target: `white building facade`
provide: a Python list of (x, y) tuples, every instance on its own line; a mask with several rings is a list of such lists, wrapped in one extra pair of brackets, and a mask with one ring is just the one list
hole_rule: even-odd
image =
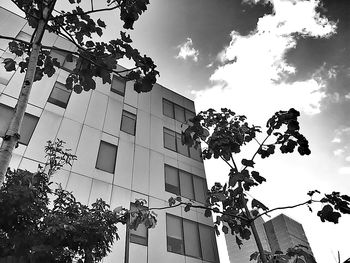
[[(39, 163), (45, 162), (44, 149), (46, 141), (58, 138), (66, 142), (66, 147), (71, 149), (78, 158), (71, 167), (67, 166), (53, 176), (53, 180), (74, 194), (77, 200), (85, 204), (90, 204), (101, 198), (109, 203), (112, 209), (118, 206), (132, 209), (132, 203), (138, 198), (145, 199), (150, 207), (167, 207), (170, 196), (181, 195), (186, 200), (193, 200), (200, 204), (204, 202), (207, 185), (203, 163), (200, 159), (198, 150), (182, 145), (180, 135), (184, 122), (195, 113), (194, 102), (157, 84), (150, 93), (138, 94), (133, 90), (133, 83), (123, 81), (114, 76), (112, 84), (104, 84), (98, 79), (96, 90), (77, 94), (65, 89), (64, 84), (69, 72), (71, 65), (65, 63), (63, 54), (53, 53), (63, 64), (65, 69), (60, 69), (50, 78), (45, 77), (34, 84), (21, 131), (21, 141), (11, 160), (11, 167), (35, 171)], [(135, 231), (129, 231), (122, 224), (118, 228), (119, 240), (115, 243), (112, 251), (104, 262), (154, 263), (159, 262), (190, 263), (219, 262), (215, 236), (212, 227), (212, 219), (204, 217), (204, 211), (195, 209), (185, 213), (183, 206), (157, 211), (157, 228), (148, 230), (142, 227)], [(0, 136), (4, 135), (10, 118), (17, 101), (24, 76), (19, 70), (7, 73), (2, 65), (0, 71)], [(0, 7), (0, 34), (29, 41), (33, 30), (26, 24), (24, 19)], [(73, 50), (74, 46), (53, 34), (46, 33), (43, 45)], [(8, 51), (7, 41), (0, 40), (0, 62), (9, 57), (21, 60)]]

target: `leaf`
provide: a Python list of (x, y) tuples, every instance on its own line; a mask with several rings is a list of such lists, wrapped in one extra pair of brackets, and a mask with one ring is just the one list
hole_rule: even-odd
[(16, 69), (15, 67), (16, 63), (13, 59), (9, 58), (5, 58), (3, 62), (1, 63), (5, 64), (4, 66), (6, 70), (6, 71), (10, 72), (8, 71), (15, 71)]
[(252, 170), (251, 174), (254, 179), (260, 184), (263, 182), (266, 182), (266, 179), (263, 177), (259, 175), (259, 172), (253, 171)]
[(228, 227), (225, 225), (223, 225), (222, 228), (222, 232), (226, 234), (228, 234)]
[(212, 213), (213, 212), (209, 209), (206, 209), (204, 214), (206, 218), (207, 217), (211, 217)]
[(239, 249), (241, 249), (241, 247), (243, 244), (241, 240), (238, 236), (235, 236), (237, 245), (238, 245)]
[(255, 163), (254, 162), (253, 160), (242, 159), (241, 163), (243, 163), (241, 164), (247, 167), (252, 167), (253, 168)]
[(187, 203), (187, 204), (184, 209), (185, 213), (186, 212), (190, 211), (191, 205), (192, 207), (191, 203)]
[(97, 22), (97, 24), (101, 27), (105, 28), (106, 26), (106, 24), (104, 23), (105, 22), (100, 19), (98, 19)]
[(268, 211), (269, 210), (268, 207), (267, 207), (262, 203), (256, 199), (253, 199), (251, 203), (252, 208), (253, 210), (256, 206), (256, 208), (260, 208), (264, 210), (264, 211)]

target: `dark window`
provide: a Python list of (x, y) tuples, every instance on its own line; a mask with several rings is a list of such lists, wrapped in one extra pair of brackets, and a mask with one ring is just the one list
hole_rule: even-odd
[(164, 147), (168, 149), (172, 150), (178, 153), (196, 160), (198, 161), (202, 161), (201, 154), (201, 148), (199, 147), (198, 146), (196, 150), (194, 147), (190, 147), (186, 145), (182, 144), (181, 135), (181, 134), (175, 132), (169, 129), (165, 128), (164, 127), (163, 133), (164, 139), (163, 137), (164, 143)]
[(117, 153), (117, 146), (106, 142), (105, 141), (101, 141), (98, 153), (96, 165), (96, 168), (110, 173), (114, 173)]
[(199, 235), (198, 224), (195, 222), (189, 220), (183, 219), (183, 223), (185, 247), (185, 254), (192, 257), (201, 258), (201, 254), (200, 241)]
[(180, 195), (180, 185), (179, 180), (178, 169), (170, 166), (169, 165), (165, 165), (164, 167), (165, 171), (165, 190), (168, 192), (178, 195)]
[(182, 145), (181, 134), (177, 133), (176, 134), (176, 142), (177, 152), (188, 157), (189, 155), (189, 147), (187, 145), (183, 144)]
[(167, 100), (163, 99), (163, 113), (166, 117), (167, 116), (171, 118), (174, 118), (174, 107), (173, 103)]
[(189, 110), (185, 109), (185, 108), (174, 103), (168, 100), (164, 99), (163, 100), (163, 113), (164, 115), (183, 123), (186, 123), (186, 121), (195, 116), (195, 113)]
[(204, 204), (206, 202), (207, 188), (206, 180), (200, 177), (184, 171), (176, 168), (166, 164), (164, 165), (165, 183), (165, 190), (168, 192), (194, 200)]
[(52, 103), (60, 107), (65, 108), (66, 108), (72, 91), (67, 89), (64, 84), (60, 83), (61, 82), (56, 82), (53, 88), (49, 97), (48, 102)]
[(217, 251), (216, 239), (215, 234), (212, 227), (205, 225), (173, 215), (167, 214), (166, 217), (167, 241), (167, 251), (180, 254), (184, 254), (188, 256), (199, 258), (206, 261), (215, 262), (219, 262), (219, 259)]
[(186, 121), (185, 116), (185, 110), (184, 108), (180, 106), (175, 104), (174, 108), (175, 114), (175, 119), (183, 123), (187, 122)]
[(113, 76), (112, 81), (111, 87), (111, 91), (120, 95), (123, 96), (125, 95), (125, 91), (126, 81), (117, 76)]
[(167, 241), (167, 251), (176, 253), (180, 254), (184, 254), (183, 233), (182, 223), (182, 219), (179, 217), (168, 214), (167, 213), (166, 220)]
[(176, 151), (176, 147), (175, 132), (168, 129), (164, 128), (164, 133), (163, 131), (164, 137), (164, 147), (171, 150)]
[(71, 72), (75, 69), (76, 65), (77, 57), (75, 56), (74, 55), (72, 61), (68, 61), (67, 59), (67, 55), (71, 55), (70, 53), (57, 50), (51, 50), (51, 52), (50, 54), (52, 58), (56, 58), (57, 60), (60, 64), (61, 68), (69, 72)]
[[(148, 242), (148, 230), (145, 225), (144, 223), (140, 223), (135, 231), (135, 229), (129, 229), (130, 238), (130, 242), (138, 244), (147, 246)], [(130, 220), (131, 222), (136, 219), (137, 215), (132, 213), (138, 210), (137, 209), (134, 203), (131, 203), (130, 205), (130, 209), (131, 213)]]
[[(30, 114), (26, 113), (25, 114), (22, 123), (20, 131), (20, 138), (19, 143), (26, 145), (28, 145), (29, 142), (36, 126), (38, 122), (39, 118)], [(2, 138), (5, 134), (9, 126), (12, 117), (14, 113), (14, 109), (8, 106), (1, 104), (0, 105), (0, 135)]]
[(195, 198), (194, 193), (192, 176), (191, 174), (181, 170), (179, 170), (180, 180), (180, 186), (181, 196), (183, 196), (192, 200), (196, 199)]
[(121, 130), (132, 135), (135, 135), (136, 127), (136, 115), (131, 113), (124, 110), (123, 110), (121, 122)]

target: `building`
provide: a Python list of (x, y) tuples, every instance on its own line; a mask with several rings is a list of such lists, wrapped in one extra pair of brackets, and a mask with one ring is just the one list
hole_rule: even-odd
[(283, 214), (281, 214), (266, 222), (264, 226), (269, 242), (272, 252), (281, 251), (286, 252), (288, 248), (291, 248), (300, 245), (304, 246), (303, 248), (310, 254), (312, 255), (312, 251), (304, 230), (302, 225), (296, 221), (287, 216)]
[[(288, 248), (292, 248), (298, 245), (303, 245), (305, 250), (312, 255), (312, 251), (304, 231), (302, 225), (284, 214), (281, 214), (266, 222), (260, 217), (255, 220), (257, 230), (261, 240), (264, 250), (274, 253), (278, 251), (286, 252)], [(239, 249), (232, 235), (226, 235), (226, 241), (230, 262), (231, 263), (250, 263), (250, 255), (257, 251), (258, 251), (253, 234), (250, 240), (243, 240), (243, 246)], [(300, 259), (298, 262), (302, 263)]]
[[(65, 56), (57, 52), (52, 54), (63, 63), (63, 69), (58, 70), (51, 78), (44, 77), (40, 82), (35, 82), (24, 119), (19, 147), (15, 150), (10, 167), (36, 171), (38, 163), (45, 161), (44, 148), (47, 140), (62, 139), (78, 158), (71, 167), (65, 167), (52, 178), (76, 196), (77, 200), (85, 204), (92, 204), (98, 197), (106, 200), (113, 207), (121, 206), (132, 209), (132, 203), (137, 197), (147, 200), (149, 207), (164, 207), (168, 205), (167, 201), (171, 196), (179, 195), (203, 204), (207, 187), (203, 163), (200, 158), (199, 151), (182, 145), (180, 136), (181, 126), (187, 119), (194, 115), (195, 109), (192, 101), (157, 84), (150, 93), (138, 94), (133, 91), (133, 83), (126, 82), (114, 76), (111, 85), (98, 82), (96, 90), (77, 94), (66, 90), (63, 84), (72, 65), (64, 61)], [(219, 261), (215, 236), (212, 227), (212, 219), (204, 217), (204, 211), (193, 209), (189, 212), (184, 212), (183, 206), (159, 211), (156, 229), (148, 230), (140, 226), (137, 231), (128, 231), (125, 226), (119, 225), (120, 240), (115, 243), (112, 251), (103, 262), (128, 262), (132, 263), (179, 262), (195, 263)], [(0, 70), (0, 136), (4, 135), (8, 123), (18, 98), (24, 75), (17, 72), (6, 72), (1, 65)], [(32, 31), (24, 19), (0, 7), (0, 34), (29, 41)], [(54, 34), (46, 33), (43, 44), (73, 50), (72, 45)], [(15, 58), (7, 49), (7, 42), (0, 39), (0, 62), (7, 57)]]
[[(235, 236), (229, 234), (225, 236), (226, 242), (230, 263), (251, 263), (250, 258), (251, 254), (252, 254), (258, 250), (253, 233), (249, 240), (242, 240), (243, 245), (239, 248), (235, 240)], [(261, 240), (263, 248), (267, 251), (271, 251), (265, 231), (264, 226), (264, 221), (262, 217), (258, 217), (255, 221), (256, 228)]]

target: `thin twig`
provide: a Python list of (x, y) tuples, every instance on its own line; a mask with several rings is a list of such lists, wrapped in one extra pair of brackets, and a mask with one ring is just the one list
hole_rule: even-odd
[(117, 5), (113, 7), (100, 9), (87, 11), (85, 12), (66, 13), (66, 14), (58, 16), (56, 16), (50, 19), (50, 21), (53, 21), (62, 18), (71, 16), (75, 16), (79, 15), (80, 16), (89, 14), (99, 12), (110, 11), (120, 7), (122, 5)]

